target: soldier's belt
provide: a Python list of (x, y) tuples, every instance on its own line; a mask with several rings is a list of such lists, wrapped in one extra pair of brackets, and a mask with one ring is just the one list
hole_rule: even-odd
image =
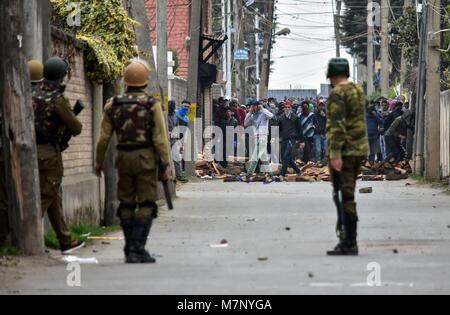
[(151, 145), (143, 144), (121, 144), (117, 145), (117, 150), (121, 151), (130, 152), (145, 149), (147, 149), (151, 147)]

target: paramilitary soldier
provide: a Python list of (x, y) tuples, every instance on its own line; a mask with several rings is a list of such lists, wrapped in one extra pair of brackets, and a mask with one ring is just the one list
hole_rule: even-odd
[(48, 213), (50, 221), (59, 241), (62, 254), (68, 254), (84, 246), (84, 242), (73, 240), (72, 242), (69, 230), (64, 219), (62, 209), (62, 198), (61, 185), (64, 171), (63, 167), (61, 149), (59, 136), (62, 129), (68, 129), (74, 137), (82, 132), (82, 125), (75, 116), (68, 99), (64, 97), (64, 88), (63, 81), (67, 74), (68, 68), (68, 63), (64, 60), (57, 57), (52, 57), (44, 64), (44, 81), (41, 88), (36, 90), (33, 94), (33, 103), (35, 115), (35, 124), (39, 169), (42, 208), (43, 214)]
[[(8, 199), (6, 187), (5, 170), (2, 141), (2, 134), (3, 130), (2, 125), (2, 118), (0, 112), (0, 246), (5, 245), (7, 237), (9, 233), (8, 208)], [(34, 92), (40, 88), (42, 84), (43, 80), (43, 65), (40, 61), (34, 60), (28, 61), (28, 66), (31, 82), (32, 92)]]
[(335, 58), (329, 62), (327, 75), (333, 88), (329, 98), (329, 112), (327, 126), (327, 136), (329, 147), (330, 168), (333, 179), (334, 197), (338, 211), (338, 223), (337, 230), (340, 241), (334, 250), (329, 251), (327, 255), (358, 255), (357, 234), (357, 226), (358, 218), (355, 199), (356, 178), (360, 173), (362, 161), (368, 154), (368, 139), (365, 119), (366, 115), (367, 99), (361, 87), (349, 81), (350, 69), (348, 61), (342, 58)]
[[(112, 135), (115, 133), (118, 141), (116, 166), (119, 175), (118, 188), (118, 196), (120, 203), (118, 213), (125, 238), (125, 246), (124, 250), (127, 263), (155, 263), (155, 259), (145, 250), (147, 240), (153, 221), (157, 216), (157, 187), (159, 168), (159, 159), (167, 168), (169, 159), (169, 149), (168, 136), (161, 104), (143, 92), (149, 81), (150, 70), (144, 61), (132, 61), (126, 69), (124, 75), (124, 80), (127, 86), (125, 94), (109, 100), (105, 106), (100, 139), (97, 147), (96, 166), (97, 175), (101, 176), (106, 151)], [(168, 172), (160, 175), (166, 179), (170, 176)]]

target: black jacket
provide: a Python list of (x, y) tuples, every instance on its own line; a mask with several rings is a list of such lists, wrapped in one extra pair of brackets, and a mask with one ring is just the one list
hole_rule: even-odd
[(326, 133), (326, 129), (327, 119), (326, 115), (324, 118), (321, 114), (320, 116), (320, 112), (317, 112), (315, 115), (316, 124), (315, 127), (315, 134), (325, 135)]
[(280, 131), (280, 136), (281, 140), (296, 140), (304, 143), (303, 129), (299, 118), (293, 113), (289, 119), (283, 112), (278, 118), (279, 125)]

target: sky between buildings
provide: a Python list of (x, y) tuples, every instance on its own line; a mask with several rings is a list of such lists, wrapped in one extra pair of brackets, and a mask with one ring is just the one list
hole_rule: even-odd
[[(273, 49), (272, 58), (275, 62), (273, 66), (274, 71), (271, 75), (269, 85), (269, 89), (290, 89), (288, 88), (316, 89), (320, 92), (320, 83), (327, 83), (325, 74), (328, 60), (336, 55), (334, 34), (333, 13), (332, 0), (280, 0), (277, 5), (278, 25), (278, 30), (285, 28), (291, 28), (291, 34), (287, 36), (280, 36), (275, 38), (276, 42)], [(341, 52), (341, 57), (347, 57), (352, 65), (353, 64), (351, 55), (350, 57), (342, 47)]]

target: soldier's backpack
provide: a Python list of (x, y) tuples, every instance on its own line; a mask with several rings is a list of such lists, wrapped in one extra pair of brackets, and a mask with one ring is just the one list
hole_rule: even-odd
[(61, 126), (61, 121), (56, 112), (56, 102), (58, 98), (62, 96), (61, 91), (49, 91), (44, 89), (40, 89), (33, 93), (33, 105), (35, 117), (34, 124), (35, 122), (35, 127), (37, 144), (41, 144), (58, 145), (58, 133)]
[(112, 123), (114, 131), (116, 132), (117, 138), (119, 144), (126, 144), (128, 143), (140, 145), (144, 147), (150, 147), (153, 143), (152, 139), (153, 121), (153, 114), (151, 110), (155, 103), (154, 97), (145, 96), (120, 96), (114, 98), (110, 115), (110, 119)]

